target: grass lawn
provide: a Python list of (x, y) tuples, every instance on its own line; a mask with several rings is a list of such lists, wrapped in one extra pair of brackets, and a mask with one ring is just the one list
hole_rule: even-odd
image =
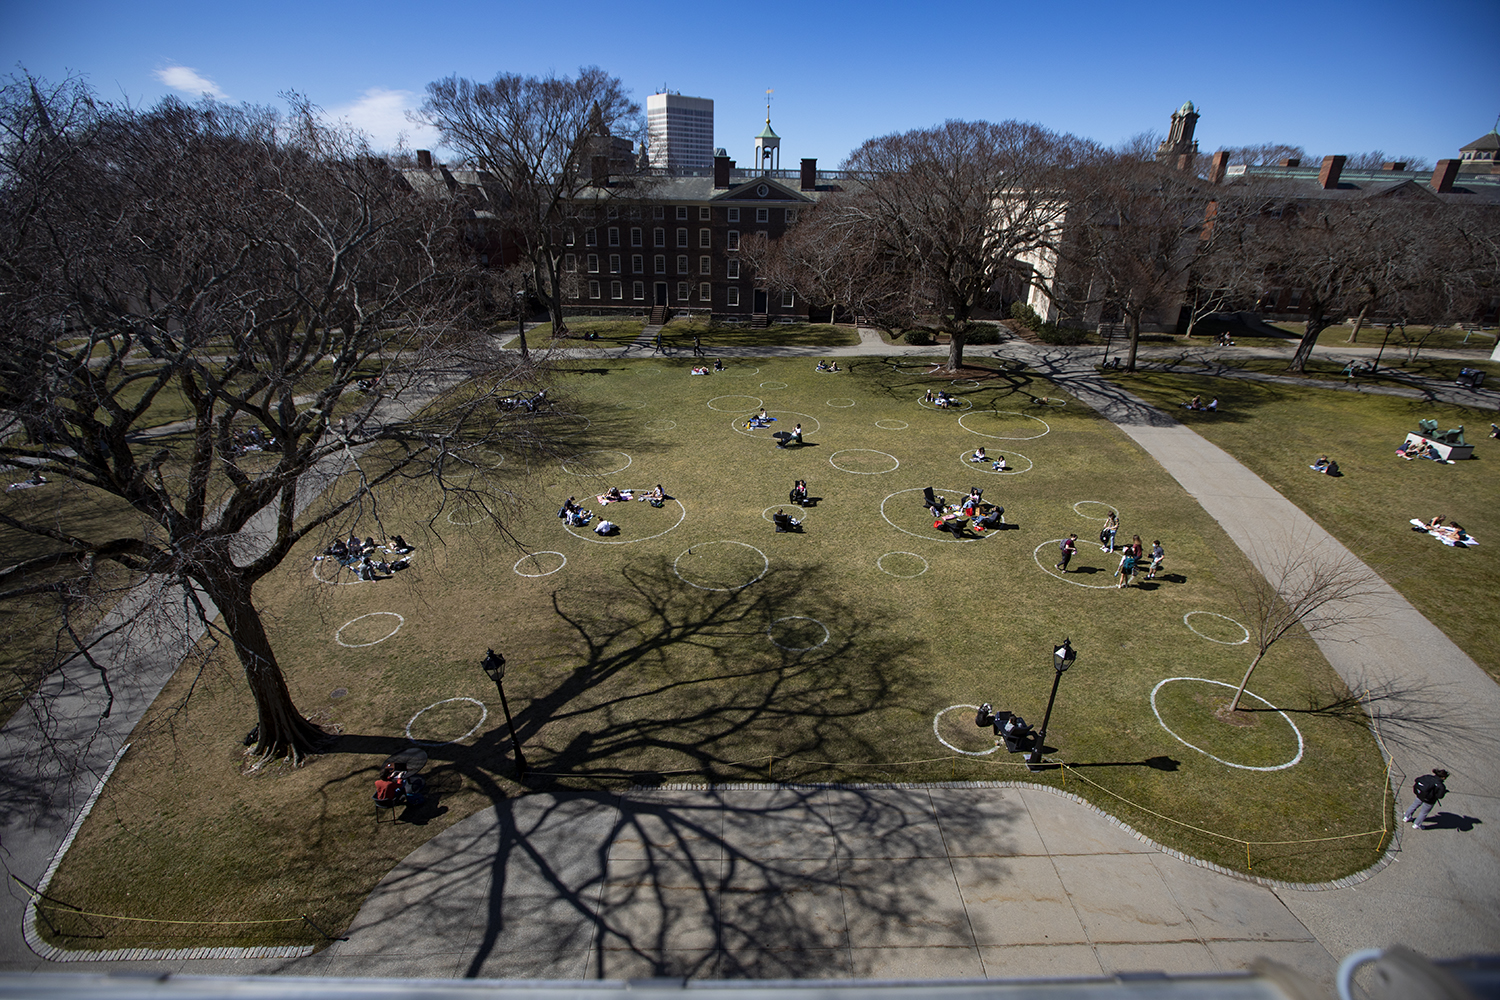
[[(1488, 672), (1500, 681), (1500, 637), (1488, 612), (1500, 590), (1500, 525), (1495, 499), (1500, 493), (1500, 443), (1486, 436), (1496, 413), (1382, 395), (1326, 391), (1309, 387), (1154, 373), (1112, 377), (1134, 392), (1172, 412), (1249, 467), (1308, 514), (1387, 580)], [(1475, 459), (1451, 465), (1395, 457), (1395, 447), (1426, 418), (1436, 419), (1441, 429), (1465, 426), (1467, 440), (1476, 445)], [(1441, 513), (1463, 525), (1482, 543), (1471, 549), (1453, 549), (1409, 529), (1408, 518), (1429, 518)], [(1219, 414), (1189, 414), (1177, 404), (1195, 394), (1220, 398)], [(1344, 476), (1334, 479), (1312, 473), (1307, 466), (1322, 453), (1337, 459)]]
[[(52, 898), (97, 914), (207, 921), (294, 919), (305, 913), (331, 932), (346, 926), (370, 889), (403, 856), (455, 820), (528, 789), (516, 783), (498, 698), (477, 664), (489, 645), (508, 655), (507, 694), (539, 790), (622, 786), (633, 782), (1033, 780), (1079, 792), (1155, 839), (1229, 866), (1268, 875), (1316, 882), (1369, 866), (1392, 819), (1381, 754), (1361, 719), (1317, 711), (1343, 688), (1306, 638), (1279, 645), (1258, 671), (1251, 690), (1288, 714), (1260, 710), (1230, 726), (1214, 716), (1251, 658), (1234, 615), (1233, 590), (1253, 571), (1215, 523), (1121, 433), (1074, 402), (1035, 406), (1031, 396), (1057, 392), (1021, 372), (979, 368), (955, 384), (894, 361), (856, 358), (847, 374), (814, 374), (812, 361), (733, 362), (725, 373), (693, 378), (685, 358), (581, 363), (557, 376), (559, 452), (549, 457), (494, 448), (481, 476), (515, 543), (470, 508), (450, 507), (425, 483), (388, 502), (360, 534), (400, 532), (419, 545), (414, 568), (386, 582), (331, 586), (315, 580), (313, 555), (328, 539), (309, 540), (257, 593), (297, 704), (343, 735), (304, 767), (243, 775), (240, 739), (254, 718), (238, 667), (223, 649), (179, 672), (152, 710), (50, 888)], [(129, 922), (51, 912), (50, 938), (71, 947), (321, 941), (302, 924), (178, 926)], [(1080, 658), (1063, 680), (1047, 743), (1070, 770), (1032, 773), (974, 725), (972, 707), (985, 700), (1039, 724), (1052, 678), (1051, 648), (1070, 636)], [(369, 795), (382, 759), (408, 745), (406, 733), (430, 745), (432, 802), (406, 822), (376, 824)], [(1010, 529), (962, 541), (936, 531), (919, 498), (926, 485), (953, 499), (973, 485), (1005, 507)], [(1109, 580), (1117, 560), (1092, 543), (1109, 505), (1120, 511), (1124, 538), (1163, 539), (1167, 575), (1121, 592)], [(623, 531), (611, 540), (564, 526), (554, 512), (569, 494), (598, 513), (597, 492), (659, 484), (674, 498), (658, 510), (636, 501), (604, 509)], [(801, 534), (775, 534), (769, 519), (799, 477), (817, 500)], [(978, 445), (1006, 456), (1013, 472), (1000, 474), (966, 460)], [(1059, 537), (1080, 534), (1072, 573), (1053, 572)], [(948, 388), (962, 398), (956, 413), (921, 404), (926, 389)], [(778, 450), (770, 434), (801, 422), (807, 446)], [(744, 417), (762, 405), (777, 419), (771, 430), (745, 430)]]

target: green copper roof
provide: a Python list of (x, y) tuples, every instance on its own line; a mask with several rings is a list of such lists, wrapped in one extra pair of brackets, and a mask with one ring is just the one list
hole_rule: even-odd
[(1195, 108), (1192, 102), (1190, 100), (1185, 102), (1183, 106), (1180, 109), (1180, 113), (1185, 115), (1191, 113), (1195, 113)]
[(779, 139), (779, 137), (772, 129), (768, 119), (764, 128), (756, 137), (758, 139)]

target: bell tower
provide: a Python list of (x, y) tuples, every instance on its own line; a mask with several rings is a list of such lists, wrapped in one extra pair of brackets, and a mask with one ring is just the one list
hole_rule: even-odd
[(1200, 117), (1191, 101), (1186, 101), (1171, 117), (1171, 126), (1168, 138), (1159, 145), (1156, 155), (1157, 161), (1182, 170), (1190, 170), (1198, 153), (1198, 146), (1194, 138), (1196, 122)]
[(779, 168), (779, 146), (780, 138), (773, 130), (770, 123), (770, 95), (774, 91), (767, 89), (767, 112), (764, 129), (755, 138), (755, 155), (758, 170), (763, 174)]

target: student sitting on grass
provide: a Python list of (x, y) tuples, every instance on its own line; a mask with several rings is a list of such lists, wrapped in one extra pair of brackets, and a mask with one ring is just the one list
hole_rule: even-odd
[(601, 519), (594, 529), (595, 533), (602, 536), (613, 535), (618, 530), (618, 526), (606, 519)]
[(815, 369), (816, 372), (827, 372), (829, 369), (827, 363), (820, 360)]
[(992, 471), (1007, 471), (1008, 467), (1004, 454), (998, 456), (992, 464)]
[(982, 463), (988, 461), (985, 448), (982, 446), (978, 448), (970, 459), (971, 462)]

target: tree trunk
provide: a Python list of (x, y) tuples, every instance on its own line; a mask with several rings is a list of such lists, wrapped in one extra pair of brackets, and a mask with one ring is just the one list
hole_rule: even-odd
[(557, 261), (553, 260), (549, 250), (543, 250), (546, 255), (546, 280), (550, 293), (547, 297), (547, 306), (552, 325), (552, 338), (556, 339), (566, 335), (568, 331), (564, 317), (560, 275)]
[(1347, 342), (1350, 343), (1355, 343), (1357, 339), (1357, 335), (1363, 324), (1369, 308), (1368, 304), (1362, 307), (1351, 329), (1351, 332)]
[(1304, 334), (1296, 349), (1294, 356), (1288, 367), (1288, 371), (1303, 372), (1320, 334), (1328, 325), (1324, 307), (1320, 305), (1315, 305), (1310, 308)]
[(1252, 674), (1265, 654), (1265, 650), (1261, 650), (1256, 656), (1245, 673), (1232, 701), (1229, 707), (1230, 712), (1237, 710), (1241, 698)]
[(237, 576), (201, 581), (223, 617), (225, 630), (233, 642), (257, 707), (258, 719), (258, 740), (254, 751), (262, 760), (284, 755), (294, 764), (299, 763), (304, 755), (315, 752), (326, 738), (324, 731), (304, 718), (294, 706), (259, 613), (252, 601), (252, 587)]
[(950, 341), (947, 365), (947, 370), (957, 373), (963, 366), (963, 355), (967, 337), (967, 330), (958, 330), (950, 333)]
[(1135, 372), (1140, 333), (1140, 322), (1138, 313), (1130, 313), (1129, 317), (1130, 321), (1130, 337), (1126, 368), (1130, 372)]

